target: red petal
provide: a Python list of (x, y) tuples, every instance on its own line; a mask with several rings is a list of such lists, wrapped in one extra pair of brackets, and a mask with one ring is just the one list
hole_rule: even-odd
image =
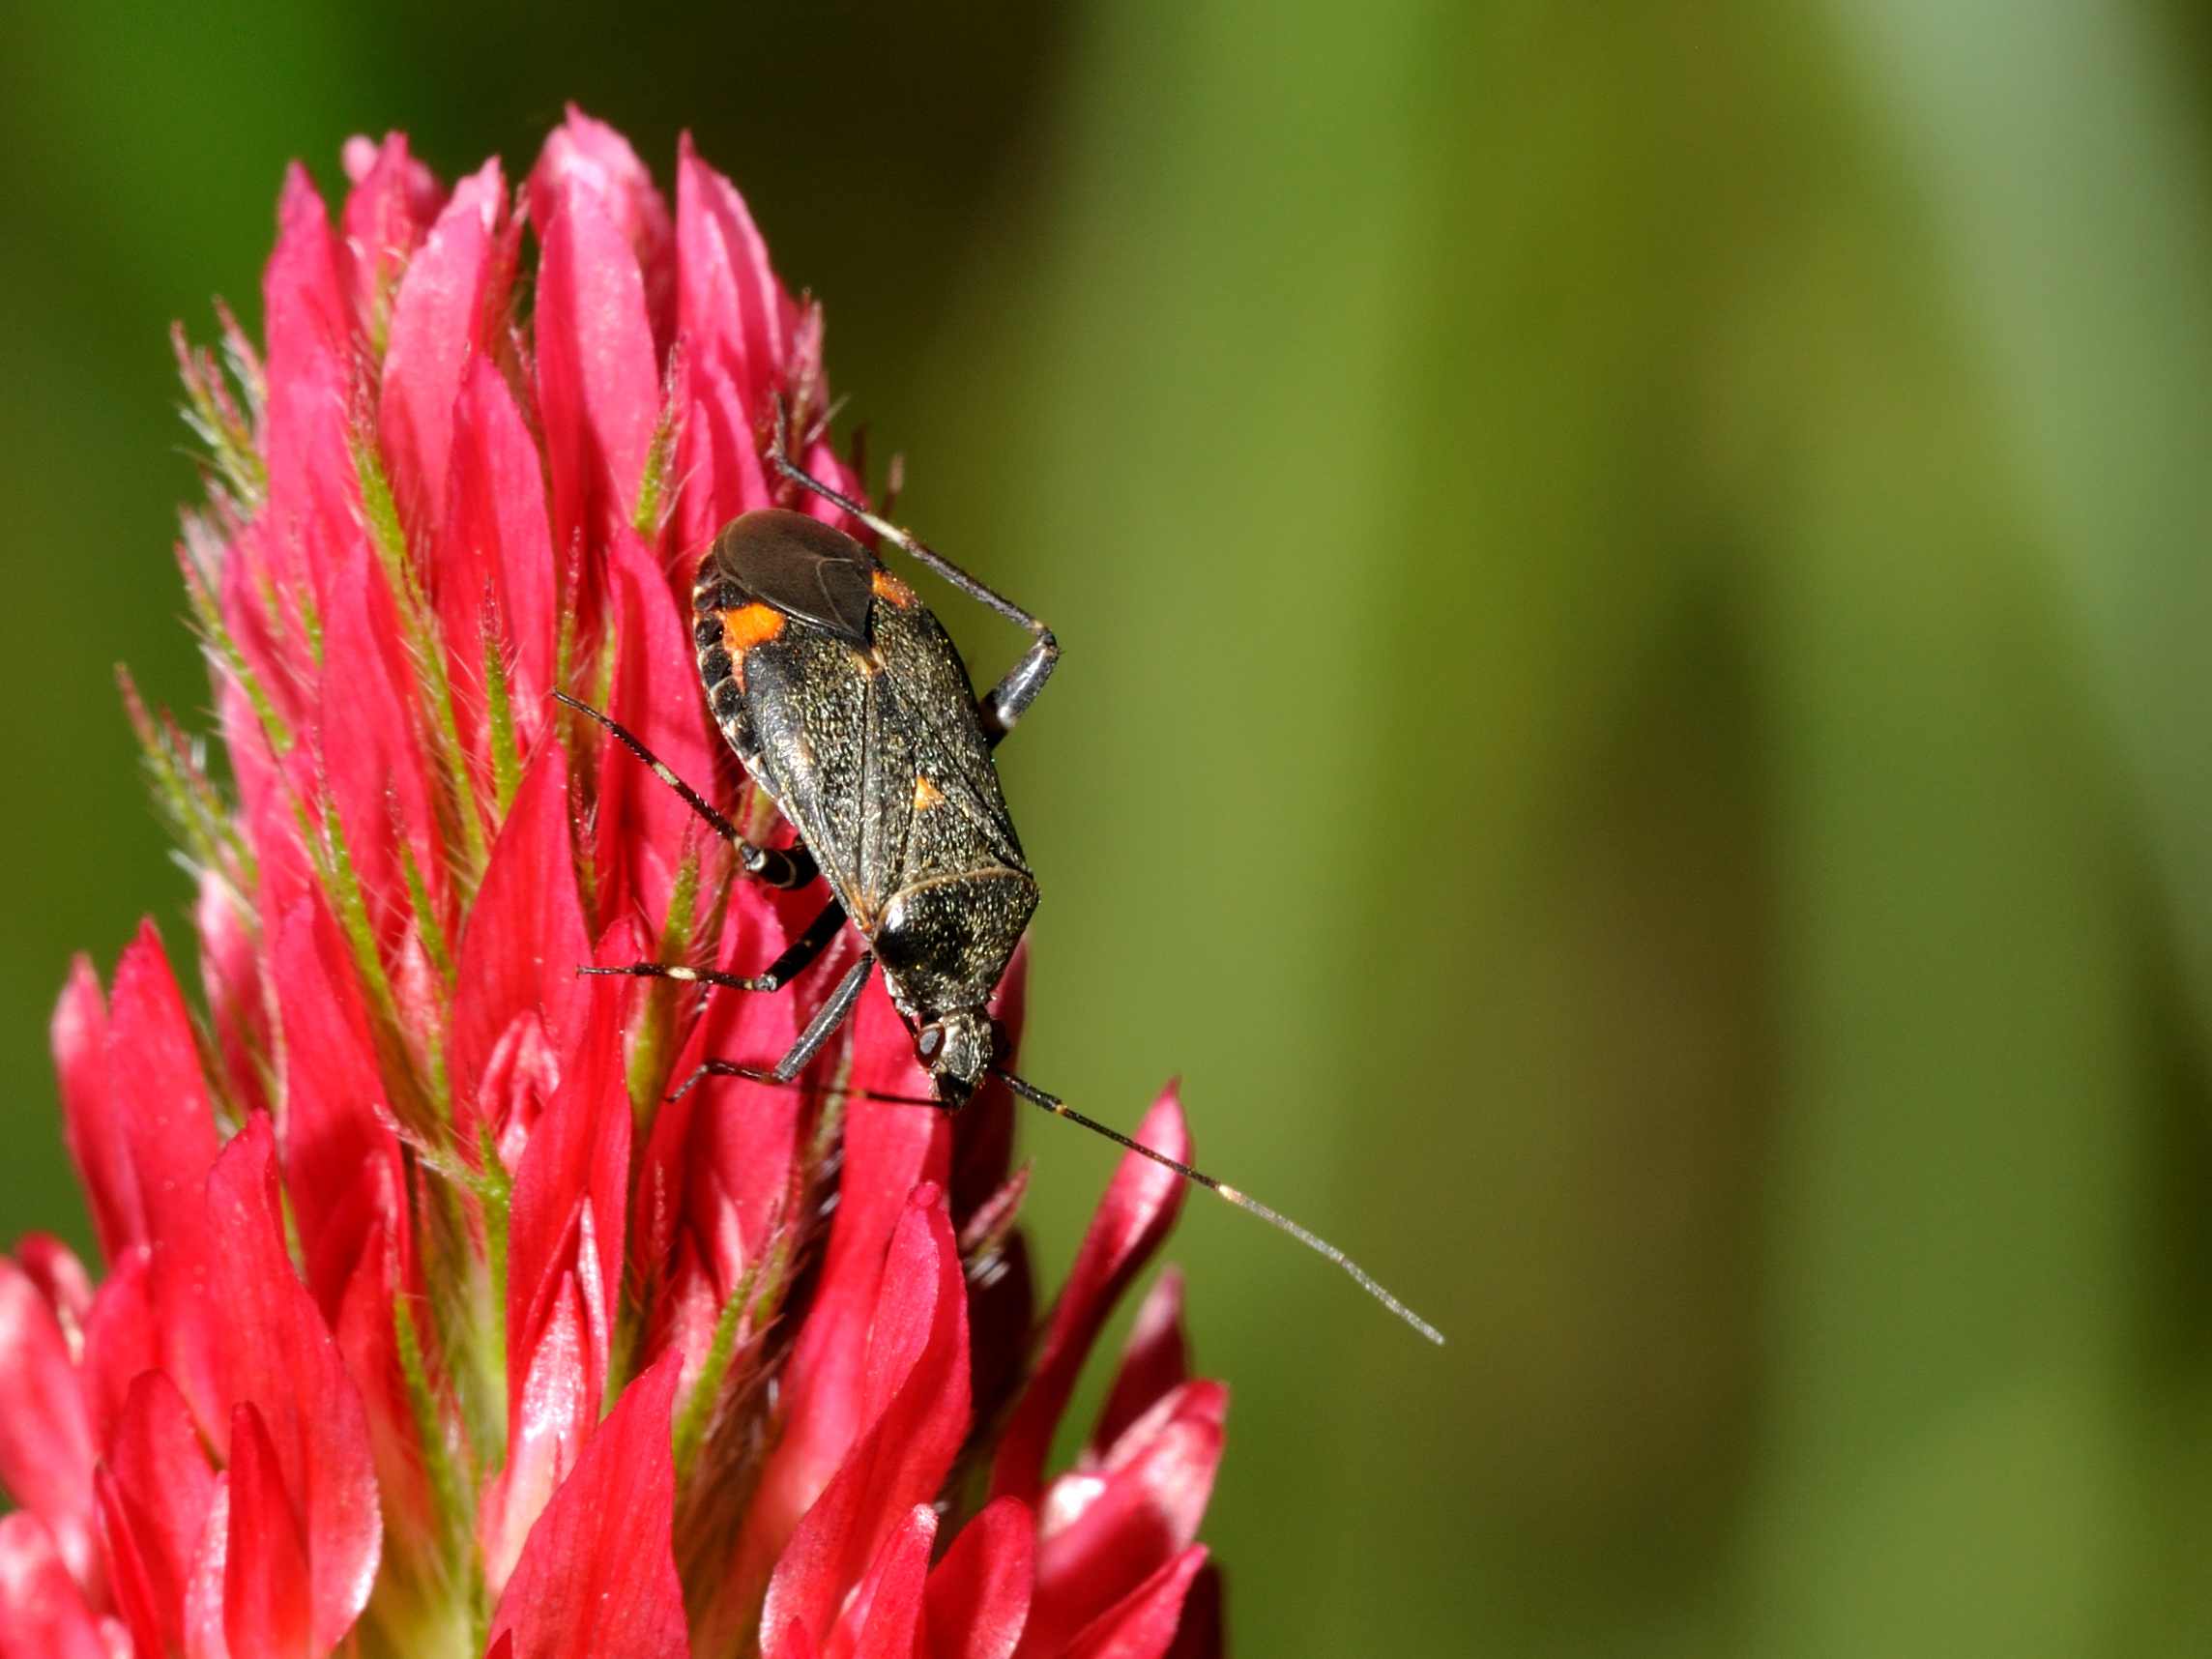
[(484, 1492), (480, 1530), (487, 1588), (496, 1596), (509, 1580), (532, 1529), (565, 1476), (576, 1465), (594, 1425), (598, 1401), (585, 1358), (590, 1348), (582, 1295), (571, 1272), (555, 1283), (533, 1342), (509, 1361), (510, 1396), (506, 1465)]
[(0, 1483), (15, 1501), (44, 1519), (73, 1574), (90, 1582), (93, 1436), (65, 1334), (55, 1313), (33, 1281), (11, 1261), (0, 1256)]
[(929, 1580), (926, 1602), (927, 1659), (1011, 1659), (1028, 1617), (1033, 1586), (1033, 1516), (1019, 1499), (1001, 1499), (987, 1505), (964, 1528)]
[(1208, 1559), (1190, 1584), (1182, 1605), (1177, 1634), (1166, 1659), (1222, 1659), (1226, 1646), (1222, 1577), (1218, 1564)]
[[(715, 1301), (731, 1294), (784, 1217), (802, 1124), (809, 1121), (811, 1102), (798, 1090), (721, 1079), (663, 1104), (655, 1121), (643, 1190), (664, 1195), (664, 1201), (638, 1220), (640, 1259), (655, 1267), (677, 1260), (680, 1234), (688, 1236), (710, 1273)], [(782, 996), (714, 995), (678, 1056), (672, 1076), (685, 1079), (706, 1057), (757, 1057), (769, 1064), (788, 1050), (810, 1007), (801, 1000), (816, 985), (834, 984), (838, 956), (811, 968), (805, 980)], [(742, 883), (730, 897), (719, 967), (737, 974), (757, 973), (810, 917), (821, 894), (778, 895), (752, 883)]]
[(0, 1659), (117, 1659), (121, 1646), (110, 1644), (99, 1621), (64, 1563), (43, 1521), (27, 1512), (0, 1516)]
[(211, 871), (203, 873), (193, 915), (199, 941), (200, 973), (215, 1029), (217, 1058), (229, 1091), (250, 1109), (268, 1110), (258, 1058), (272, 1051), (267, 1011), (262, 994), (260, 943), (250, 919), (226, 881)]
[(431, 580), (457, 684), (480, 698), (485, 608), (488, 599), (509, 660), (511, 704), (521, 751), (531, 752), (544, 727), (553, 680), (559, 613), (555, 557), (546, 514), (543, 471), (538, 451), (503, 376), (488, 357), (472, 358), (463, 375), (450, 428), (450, 471), (441, 487), (445, 508)]
[(822, 1659), (915, 1659), (930, 1552), (937, 1532), (937, 1514), (929, 1504), (915, 1506), (888, 1534), (825, 1647)]
[(190, 1024), (159, 936), (149, 920), (124, 953), (116, 970), (104, 1044), (109, 1084), (107, 1100), (120, 1119), (111, 1132), (122, 1142), (138, 1212), (123, 1242), (160, 1241), (190, 1225), (199, 1207), (199, 1180), (216, 1156), (218, 1142)]
[(442, 520), (455, 400), (472, 357), (480, 352), (497, 264), (493, 232), (505, 207), (505, 185), (496, 159), (461, 182), (422, 247), (409, 263), (394, 299), (381, 384), (379, 422), (394, 493), (405, 522), (436, 527)]
[(631, 245), (600, 193), (558, 173), (539, 189), (544, 166), (533, 181), (532, 205), (542, 242), (536, 305), (537, 389), (551, 483), (557, 545), (596, 547), (630, 521), (661, 406), (660, 375), (642, 277)]
[(576, 1273), (586, 1320), (584, 1398), (597, 1402), (605, 1372), (612, 1311), (620, 1293), (631, 1121), (622, 1035), (626, 998), (611, 990), (594, 1000), (582, 1039), (565, 1062), (560, 1085), (531, 1136), (514, 1190), (510, 1213), (507, 1310), (509, 1350), (509, 1425), (520, 1412), (526, 1367), (552, 1297), (568, 1274)]
[(484, 1123), (480, 1091), (499, 1041), (520, 1016), (540, 1022), (555, 1055), (568, 1051), (582, 1034), (579, 1016), (588, 1011), (591, 981), (579, 981), (575, 970), (593, 958), (577, 888), (568, 819), (568, 780), (565, 750), (549, 742), (533, 758), (499, 833), (460, 940), (451, 1043), (458, 1141), (472, 1152)]
[[(279, 211), (279, 237), (264, 276), (268, 391), (262, 433), (270, 483), (269, 499), (241, 545), (254, 554), (262, 567), (240, 594), (226, 595), (226, 610), (235, 627), (261, 608), (264, 589), (295, 608), (303, 587), (327, 611), (330, 583), (350, 550), (365, 545), (348, 424), (357, 327), (341, 272), (341, 254), (322, 204), (303, 169), (290, 170)], [(292, 632), (302, 640), (299, 655), (305, 664), (304, 633), (294, 609)]]
[(138, 1376), (119, 1415), (99, 1478), (99, 1518), (110, 1583), (119, 1608), (144, 1652), (161, 1654), (183, 1645), (187, 1624), (186, 1602), (196, 1555), (206, 1530), (217, 1483), (186, 1403), (169, 1379), (156, 1370)]
[(364, 544), (356, 547), (335, 581), (324, 616), (324, 666), (319, 694), (318, 728), (324, 775), (379, 938), (389, 949), (399, 942), (413, 908), (396, 836), (403, 833), (420, 874), (436, 903), (447, 885), (423, 744), (410, 714), (417, 705), (415, 672), (402, 655), (397, 610), (373, 554)]
[(308, 898), (284, 917), (274, 942), (274, 965), (284, 1040), (285, 1069), (284, 1169), (311, 1288), (326, 1318), (334, 1319), (370, 1230), (398, 1221), (399, 1146), (387, 1121), (390, 1112), (350, 950), (319, 898)]
[(777, 1564), (764, 1606), (763, 1630), (778, 1630), (795, 1619), (820, 1642), (845, 1596), (910, 1508), (936, 1496), (968, 1427), (965, 1295), (959, 1258), (939, 1188), (926, 1182), (915, 1190), (890, 1242), (870, 1334), (861, 1399), (866, 1429), (821, 1497), (805, 1514)]
[[(657, 563), (633, 532), (624, 528), (608, 542), (609, 574), (621, 649), (605, 710), (682, 777), (699, 787), (714, 777), (707, 726), (700, 716), (701, 692), (691, 641)], [(703, 832), (693, 812), (679, 797), (608, 737), (601, 750), (595, 855), (600, 875), (600, 926), (637, 913), (657, 937), (684, 846)]]
[(118, 1258), (96, 1295), (86, 1323), (77, 1375), (97, 1445), (105, 1445), (134, 1379), (159, 1363), (159, 1349), (152, 1299), (150, 1252), (142, 1245)]
[(134, 1183), (120, 1126), (108, 1112), (105, 1053), (106, 1016), (99, 979), (88, 959), (80, 955), (73, 961), (70, 977), (51, 1019), (50, 1037), (64, 1115), (64, 1135), (84, 1188), (102, 1254), (111, 1262), (144, 1232)]
[(229, 1513), (223, 1586), (224, 1631), (231, 1659), (295, 1659), (310, 1649), (309, 1565), (299, 1524), (276, 1466), (276, 1454), (258, 1412), (249, 1404), (241, 1404), (233, 1413), (229, 1445)]
[[(906, 1197), (917, 1181), (943, 1182), (948, 1163), (949, 1122), (937, 1112), (860, 1108), (846, 1116), (839, 1205), (831, 1228), (817, 1295), (786, 1369), (791, 1405), (788, 1426), (754, 1502), (755, 1537), (778, 1541), (837, 1470), (868, 1420), (862, 1371), (871, 1321), (886, 1290), (886, 1248), (909, 1208)], [(853, 1085), (893, 1092), (927, 1094), (929, 1082), (914, 1063), (912, 1044), (877, 975), (854, 1015)]]
[(1208, 1557), (1204, 1546), (1194, 1546), (1154, 1573), (1150, 1580), (1087, 1627), (1065, 1650), (1065, 1659), (1161, 1659), (1175, 1640), (1184, 1599)]
[(1163, 1400), (1114, 1446), (1100, 1471), (1070, 1474), (1054, 1483), (1040, 1515), (1035, 1603), (1024, 1644), (1039, 1652), (1056, 1652), (1064, 1639), (1143, 1582), (1191, 1543), (1203, 1518), (1223, 1446), (1227, 1390), (1216, 1382), (1190, 1382)]
[(1135, 1420), (1188, 1377), (1187, 1350), (1182, 1327), (1183, 1279), (1179, 1269), (1165, 1268), (1141, 1305), (1129, 1335), (1112, 1389), (1089, 1446), (1092, 1455), (1104, 1454)]
[(54, 1312), (66, 1333), (79, 1333), (90, 1315), (94, 1295), (90, 1280), (80, 1261), (67, 1245), (50, 1235), (33, 1234), (25, 1236), (16, 1249), (17, 1262)]
[(541, 238), (546, 230), (543, 217), (574, 187), (593, 191), (631, 250), (640, 269), (656, 339), (665, 347), (670, 324), (671, 239), (668, 211), (649, 173), (626, 140), (614, 128), (588, 116), (571, 102), (564, 125), (549, 135), (530, 180), (531, 196)]
[(675, 1659), (689, 1653), (681, 1584), (676, 1573), (671, 1541), (675, 1486), (671, 1445), (671, 1411), (679, 1368), (663, 1361), (628, 1386), (538, 1522), (500, 1601), (491, 1640), (511, 1642), (511, 1659)]
[[(992, 1492), (1035, 1500), (1053, 1434), (1089, 1352), (1113, 1306), (1172, 1228), (1182, 1199), (1183, 1183), (1173, 1172), (1133, 1153), (1124, 1155), (1092, 1220), (1054, 1312), (1030, 1387), (1014, 1411), (993, 1469)], [(1135, 1138), (1171, 1157), (1188, 1163), (1191, 1148), (1174, 1088), (1161, 1093)]]
[(736, 388), (748, 424), (767, 418), (772, 389), (783, 384), (798, 312), (770, 265), (767, 247), (741, 196), (730, 181), (700, 160), (687, 133), (680, 141), (678, 170), (678, 325), (689, 350), (698, 352)]
[(303, 1520), (310, 1569), (309, 1602), (314, 1639), (326, 1650), (344, 1637), (366, 1599), (379, 1557), (381, 1527), (364, 1406), (332, 1337), (286, 1254), (269, 1121), (257, 1113), (225, 1149), (207, 1180), (205, 1223), (196, 1237), (156, 1256), (156, 1297), (163, 1311), (164, 1367), (178, 1382), (205, 1430), (227, 1431), (232, 1406), (250, 1403), (259, 1409), (281, 1481)]

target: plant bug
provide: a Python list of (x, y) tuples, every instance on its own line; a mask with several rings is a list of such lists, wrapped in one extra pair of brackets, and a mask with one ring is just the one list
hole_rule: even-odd
[(833, 896), (762, 974), (748, 976), (658, 962), (579, 969), (582, 973), (649, 976), (748, 992), (776, 992), (811, 964), (849, 922), (867, 946), (786, 1054), (770, 1069), (708, 1060), (677, 1093), (713, 1075), (790, 1086), (847, 1018), (878, 967), (935, 1092), (924, 1104), (956, 1114), (988, 1073), (1027, 1101), (1092, 1131), (1252, 1212), (1334, 1264), (1430, 1342), (1444, 1338), (1338, 1248), (1251, 1196), (1090, 1118), (999, 1063), (1004, 1042), (986, 1009), (1039, 898), (998, 782), (991, 752), (1036, 698), (1058, 662), (1058, 642), (1044, 624), (901, 529), (807, 474), (789, 457), (787, 406), (779, 395), (771, 463), (784, 480), (828, 501), (959, 590), (1030, 632), (1033, 644), (991, 691), (977, 698), (963, 660), (927, 604), (856, 538), (813, 516), (777, 508), (749, 511), (723, 528), (700, 562), (694, 587), (694, 643), (712, 715), (751, 776), (799, 834), (791, 851), (758, 847), (615, 720), (561, 692), (561, 700), (599, 722), (731, 845), (751, 878), (793, 890), (824, 878)]

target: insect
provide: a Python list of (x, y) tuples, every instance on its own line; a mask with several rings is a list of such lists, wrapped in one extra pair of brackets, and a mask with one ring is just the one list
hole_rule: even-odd
[(799, 834), (791, 850), (756, 846), (620, 724), (562, 692), (561, 700), (599, 722), (731, 845), (749, 877), (794, 890), (822, 878), (832, 896), (765, 972), (751, 976), (659, 962), (580, 969), (768, 993), (789, 984), (850, 924), (867, 946), (786, 1053), (771, 1069), (710, 1059), (683, 1088), (713, 1075), (792, 1085), (855, 1008), (870, 975), (879, 969), (935, 1092), (928, 1103), (956, 1114), (988, 1074), (1032, 1103), (1091, 1129), (1269, 1222), (1335, 1264), (1393, 1313), (1434, 1343), (1444, 1339), (1340, 1250), (1251, 1196), (1086, 1116), (1001, 1064), (1005, 1044), (986, 1006), (1037, 904), (1038, 891), (1001, 791), (991, 753), (1039, 695), (1059, 658), (1059, 644), (1046, 625), (913, 537), (803, 471), (788, 454), (788, 411), (779, 396), (771, 462), (783, 479), (830, 502), (958, 590), (1030, 632), (1032, 645), (990, 691), (978, 697), (954, 645), (921, 597), (856, 538), (818, 518), (778, 508), (748, 511), (723, 528), (700, 562), (694, 586), (694, 644), (708, 709), (748, 772)]

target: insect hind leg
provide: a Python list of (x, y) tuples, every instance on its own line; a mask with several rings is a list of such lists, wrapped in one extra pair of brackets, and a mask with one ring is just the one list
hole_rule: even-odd
[(812, 882), (818, 872), (814, 856), (801, 845), (788, 850), (759, 847), (745, 840), (734, 825), (625, 727), (604, 713), (558, 689), (552, 693), (558, 701), (597, 721), (663, 783), (679, 795), (693, 811), (719, 837), (731, 845), (747, 875), (773, 888), (798, 889)]
[(978, 713), (987, 743), (995, 747), (1037, 697), (1056, 665), (1061, 652), (1055, 636), (1041, 619), (1017, 605), (906, 531), (804, 471), (789, 454), (789, 407), (781, 393), (777, 395), (774, 442), (770, 458), (778, 473), (797, 485), (827, 500), (932, 570), (967, 596), (1032, 633), (1033, 645), (989, 693), (978, 700)]

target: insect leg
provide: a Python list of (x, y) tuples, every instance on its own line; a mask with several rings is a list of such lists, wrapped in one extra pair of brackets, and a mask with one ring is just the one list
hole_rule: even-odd
[(732, 1075), (787, 1085), (805, 1067), (853, 1011), (874, 966), (873, 953), (861, 954), (794, 1043), (790, 1050), (768, 1074), (727, 1062), (711, 1060), (702, 1063), (670, 1097), (679, 1098), (705, 1076)]
[(761, 975), (742, 975), (681, 965), (643, 963), (616, 966), (589, 966), (577, 970), (582, 975), (641, 976), (751, 992), (776, 992), (817, 958), (842, 928), (846, 917), (841, 903), (833, 900), (794, 939)]
[(1041, 691), (1059, 658), (1058, 641), (1042, 620), (1021, 608), (904, 530), (805, 472), (790, 458), (788, 448), (788, 407), (779, 393), (771, 463), (785, 479), (835, 505), (974, 599), (1028, 630), (1034, 637), (1032, 647), (978, 705), (986, 741), (995, 746)]
[(794, 890), (814, 881), (818, 869), (812, 855), (802, 845), (787, 850), (758, 847), (744, 840), (734, 826), (649, 749), (636, 737), (605, 713), (558, 689), (553, 694), (557, 700), (596, 720), (688, 804), (693, 811), (720, 837), (731, 845), (747, 874), (772, 888)]

